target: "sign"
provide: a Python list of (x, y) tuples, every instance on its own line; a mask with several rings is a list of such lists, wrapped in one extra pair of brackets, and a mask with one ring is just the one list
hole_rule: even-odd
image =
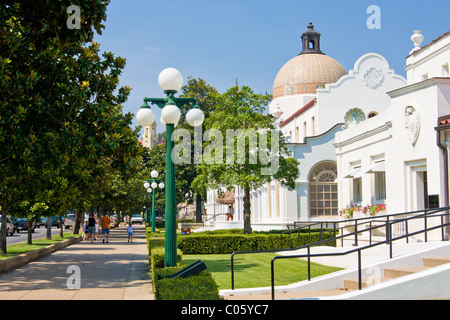
[(184, 235), (190, 235), (190, 233), (191, 229), (189, 228), (181, 228), (181, 234)]

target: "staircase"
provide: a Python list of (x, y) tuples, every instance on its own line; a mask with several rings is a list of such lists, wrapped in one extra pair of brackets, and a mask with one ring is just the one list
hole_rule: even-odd
[[(415, 267), (407, 267), (385, 268), (383, 270), (384, 276), (381, 278), (370, 278), (372, 279), (364, 278), (362, 280), (361, 288), (365, 288), (371, 285), (394, 279), (405, 276), (444, 264), (450, 263), (450, 257), (431, 257), (429, 258), (422, 258), (423, 265)], [(344, 290), (358, 290), (358, 279), (344, 279)]]

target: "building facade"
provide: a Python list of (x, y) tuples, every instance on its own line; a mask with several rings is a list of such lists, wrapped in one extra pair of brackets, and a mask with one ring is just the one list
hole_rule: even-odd
[[(420, 47), (420, 33), (415, 32), (413, 39), (415, 46), (406, 61), (407, 80), (394, 72), (384, 57), (376, 53), (368, 53), (359, 58), (348, 72), (334, 59), (325, 55), (320, 48), (320, 35), (311, 23), (302, 37), (302, 51), (281, 68), (275, 79), (273, 89), (274, 98), (268, 109), (277, 119), (276, 125), (289, 140), (289, 148), (300, 163), (300, 171), (295, 190), (290, 191), (275, 181), (251, 193), (252, 228), (256, 230), (282, 229), (296, 221), (327, 221), (340, 219), (338, 210), (352, 204), (386, 204), (389, 212), (402, 212), (426, 207), (430, 201), (445, 205), (445, 197), (441, 194), (448, 194), (448, 178), (442, 178), (446, 162), (448, 168), (448, 143), (450, 136), (450, 125), (448, 64), (450, 60), (449, 38), (448, 32), (425, 47)], [(227, 207), (219, 203), (220, 197), (214, 189), (209, 191), (206, 205), (207, 213), (206, 226), (217, 228), (238, 228), (243, 226), (243, 192), (237, 187), (234, 191), (233, 222), (226, 218)], [(443, 192), (447, 184), (447, 193)]]

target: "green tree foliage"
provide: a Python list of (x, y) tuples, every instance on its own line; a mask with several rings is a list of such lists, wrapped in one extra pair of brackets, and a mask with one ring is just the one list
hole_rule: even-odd
[[(285, 144), (285, 140), (281, 133), (277, 134), (273, 125), (274, 121), (273, 116), (265, 114), (265, 102), (271, 99), (270, 95), (255, 94), (248, 86), (230, 88), (225, 94), (214, 94), (210, 96), (216, 105), (214, 109), (205, 121), (206, 141), (203, 147), (203, 162), (197, 169), (198, 174), (192, 183), (198, 188), (211, 188), (215, 189), (222, 188), (233, 189), (236, 185), (244, 189), (244, 233), (251, 233), (250, 219), (251, 215), (250, 200), (250, 191), (274, 180), (278, 180), (282, 184), (291, 189), (295, 188), (295, 180), (298, 175), (298, 162), (290, 156), (290, 153)], [(268, 159), (273, 164), (277, 164), (275, 170), (266, 171), (268, 164), (264, 159)], [(273, 141), (276, 146), (276, 150), (269, 150)], [(243, 144), (239, 147), (239, 139)], [(230, 136), (230, 132), (236, 134)], [(267, 142), (267, 146), (261, 143)]]
[[(136, 173), (137, 167), (132, 160), (144, 151), (137, 140), (137, 131), (131, 129), (133, 114), (122, 114), (122, 105), (127, 99), (131, 89), (127, 87), (119, 87), (119, 77), (125, 65), (125, 60), (110, 53), (100, 54), (99, 43), (90, 43), (95, 32), (101, 33), (102, 23), (106, 18), (106, 7), (109, 1), (39, 1), (10, 2), (0, 5), (0, 203), (4, 218), (10, 208), (28, 200), (31, 206), (39, 202), (47, 206), (46, 215), (62, 215), (67, 209), (80, 208), (91, 204), (96, 188), (110, 181), (109, 174), (116, 170), (129, 177)], [(81, 29), (69, 30), (66, 25), (67, 9), (71, 5), (79, 5), (82, 13)], [(6, 253), (6, 233), (2, 231), (1, 251)]]

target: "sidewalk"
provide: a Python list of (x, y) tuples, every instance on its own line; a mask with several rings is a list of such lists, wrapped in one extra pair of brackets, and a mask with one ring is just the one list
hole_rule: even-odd
[[(154, 300), (151, 282), (148, 275), (149, 268), (147, 247), (144, 226), (135, 226), (133, 243), (127, 243), (127, 232), (125, 226), (110, 230), (109, 243), (102, 243), (101, 236), (92, 244), (88, 241), (75, 244), (8, 273), (0, 276), (0, 300)], [(69, 284), (74, 284), (71, 280), (77, 274), (71, 271), (70, 265), (79, 270), (81, 289), (69, 289), (67, 285), (69, 278)]]

